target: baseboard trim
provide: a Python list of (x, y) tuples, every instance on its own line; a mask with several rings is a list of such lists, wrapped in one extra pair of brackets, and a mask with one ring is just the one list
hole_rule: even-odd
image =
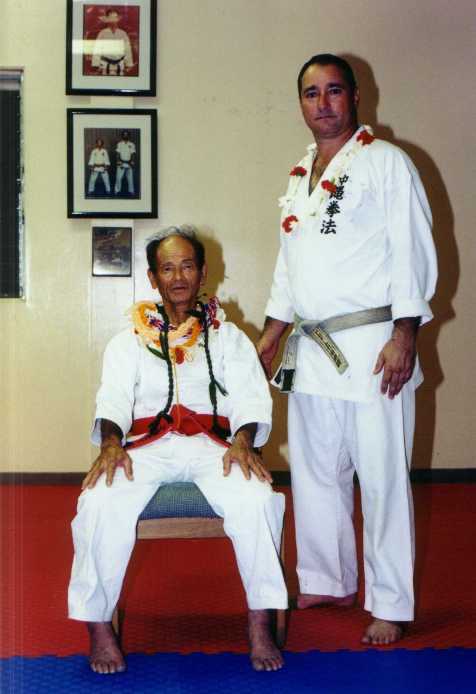
[[(20, 472), (0, 472), (0, 484), (21, 485), (66, 485), (79, 486), (84, 478), (86, 472), (62, 473), (42, 473)], [(457, 469), (416, 469), (411, 471), (411, 480), (415, 483), (476, 483), (476, 468), (459, 468)], [(272, 471), (274, 484), (281, 486), (290, 486), (290, 471)]]
[[(450, 469), (415, 469), (410, 471), (410, 478), (413, 483), (476, 483), (476, 468), (464, 468)], [(290, 485), (290, 471), (276, 471), (272, 473), (274, 484), (283, 486)], [(357, 477), (355, 477), (356, 482), (358, 483)]]

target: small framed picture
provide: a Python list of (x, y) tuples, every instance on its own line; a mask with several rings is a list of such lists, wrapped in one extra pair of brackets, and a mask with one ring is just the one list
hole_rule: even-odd
[(66, 77), (66, 94), (98, 95), (156, 96), (156, 87), (157, 0), (115, 0), (112, 5), (92, 0), (67, 0)]
[(128, 226), (92, 226), (92, 276), (131, 277), (132, 273), (132, 227)]
[(68, 217), (102, 217), (157, 218), (157, 114), (156, 110), (131, 109), (67, 109), (67, 165)]

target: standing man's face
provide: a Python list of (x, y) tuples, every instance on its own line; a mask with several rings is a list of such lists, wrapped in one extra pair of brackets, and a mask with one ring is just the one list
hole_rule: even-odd
[(357, 115), (356, 110), (359, 99), (358, 89), (353, 93), (344, 78), (340, 69), (334, 65), (311, 65), (306, 71), (303, 76), (300, 99), (301, 108), (305, 122), (312, 132), (317, 140), (324, 139), (333, 139), (349, 131), (350, 133), (357, 128)]

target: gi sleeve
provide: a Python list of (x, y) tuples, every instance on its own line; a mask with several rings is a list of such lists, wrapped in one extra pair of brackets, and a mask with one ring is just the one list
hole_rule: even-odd
[(124, 37), (123, 41), (124, 43), (125, 61), (125, 65), (128, 67), (132, 67), (134, 63), (133, 64), (133, 59), (131, 43), (128, 35), (125, 31), (124, 33)]
[(132, 418), (135, 395), (135, 386), (138, 379), (139, 353), (140, 348), (132, 331), (127, 330), (114, 337), (108, 344), (104, 352), (101, 383), (96, 399), (96, 406), (95, 421), (91, 437), (92, 443), (99, 446), (101, 442), (100, 419), (107, 419), (115, 423), (123, 433), (123, 446), (132, 424)]
[(91, 65), (94, 67), (99, 67), (101, 59), (101, 55), (102, 47), (104, 43), (103, 38), (104, 34), (102, 29), (96, 37), (94, 42), (93, 53), (91, 59)]
[(287, 267), (284, 255), (283, 249), (281, 246), (278, 256), (275, 268), (271, 290), (269, 299), (266, 306), (265, 313), (268, 316), (288, 323), (292, 323), (294, 319), (294, 309), (292, 304), (290, 286)]
[(268, 385), (254, 346), (247, 336), (232, 323), (224, 322), (220, 328), (220, 336), (222, 340), (223, 355), (224, 385), (228, 393), (227, 400), (227, 409), (232, 435), (243, 425), (251, 423), (257, 423), (257, 430), (254, 442), (254, 447), (259, 447), (265, 444), (268, 439), (271, 428), (272, 402)]
[(387, 185), (385, 185), (384, 202), (388, 237), (391, 249), (391, 278), (392, 312), (393, 321), (399, 318), (421, 316), (421, 323), (427, 323), (433, 316), (429, 303), (435, 291), (437, 275), (437, 265), (436, 254), (431, 232), (432, 217), (429, 205), (421, 180), (414, 166), (407, 156), (397, 150), (392, 162), (391, 170), (387, 175)]

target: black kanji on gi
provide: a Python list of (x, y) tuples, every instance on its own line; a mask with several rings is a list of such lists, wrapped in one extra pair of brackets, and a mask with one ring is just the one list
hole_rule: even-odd
[(344, 175), (339, 177), (339, 183), (335, 188), (334, 192), (331, 193), (330, 197), (340, 201), (341, 200), (343, 199), (344, 191), (344, 186), (345, 184), (348, 180), (348, 175), (344, 174)]
[(326, 210), (326, 214), (330, 217), (332, 217), (336, 214), (340, 213), (339, 203), (335, 200), (334, 200), (329, 203), (329, 204)]
[(324, 219), (321, 228), (321, 233), (327, 234), (332, 233), (336, 234), (336, 222), (331, 218), (329, 219)]

